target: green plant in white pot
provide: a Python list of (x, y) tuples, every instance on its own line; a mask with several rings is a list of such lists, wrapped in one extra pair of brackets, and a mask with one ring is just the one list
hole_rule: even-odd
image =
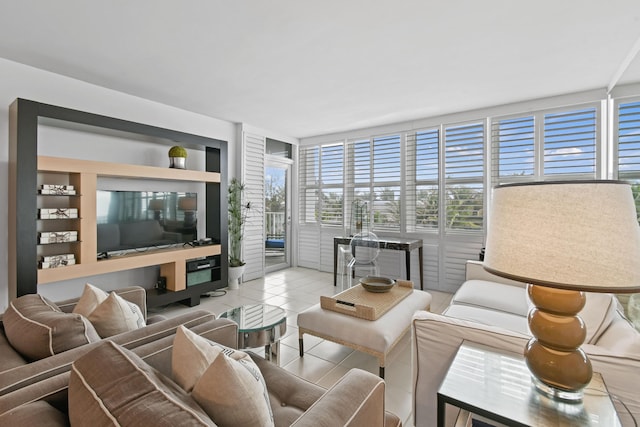
[(229, 261), (228, 284), (230, 289), (237, 289), (239, 285), (239, 278), (243, 275), (245, 263), (242, 257), (242, 248), (244, 231), (244, 227), (250, 207), (250, 202), (244, 202), (244, 194), (245, 186), (238, 179), (233, 178), (230, 183), (228, 189), (228, 224), (229, 246)]

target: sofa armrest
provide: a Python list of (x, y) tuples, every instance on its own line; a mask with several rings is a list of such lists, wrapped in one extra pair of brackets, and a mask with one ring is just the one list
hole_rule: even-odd
[(523, 287), (527, 284), (520, 282), (504, 278), (493, 274), (485, 270), (483, 266), (483, 262), (472, 260), (467, 260), (465, 266), (465, 280), (482, 280), (494, 282), (504, 284), (513, 285)]
[(344, 426), (362, 426), (383, 427), (385, 420), (385, 384), (383, 380), (371, 373), (358, 369), (352, 369), (346, 374), (294, 422), (292, 426), (301, 427), (305, 426), (314, 427), (323, 426), (330, 427), (339, 425)]
[[(414, 314), (412, 322), (413, 398), (413, 410), (415, 427), (435, 427), (437, 420), (437, 391), (448, 370), (451, 363), (463, 341), (472, 341), (514, 353), (521, 353), (530, 337), (513, 331), (449, 317), (424, 311), (419, 311)], [(457, 409), (447, 405), (447, 422), (450, 426), (457, 416)]]

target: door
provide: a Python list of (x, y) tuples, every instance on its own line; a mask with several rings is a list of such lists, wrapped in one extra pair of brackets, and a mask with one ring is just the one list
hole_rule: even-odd
[(265, 166), (265, 240), (265, 268), (266, 272), (287, 268), (291, 265), (291, 238), (291, 197), (290, 192), (291, 162), (283, 158), (271, 159), (267, 158)]

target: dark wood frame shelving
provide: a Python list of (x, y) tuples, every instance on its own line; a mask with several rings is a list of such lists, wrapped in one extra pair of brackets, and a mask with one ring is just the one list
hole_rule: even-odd
[[(9, 299), (36, 292), (39, 284), (153, 265), (160, 265), (164, 272), (170, 272), (166, 290), (151, 289), (147, 290), (148, 304), (151, 307), (180, 301), (192, 306), (199, 304), (201, 294), (227, 286), (228, 259), (227, 222), (227, 142), (211, 138), (37, 102), (18, 98), (10, 106), (9, 178)], [(95, 255), (95, 192), (97, 176), (113, 176), (151, 179), (205, 182), (206, 236), (212, 238), (216, 244), (183, 249), (163, 250), (99, 261)], [(38, 127), (42, 120), (62, 128), (79, 129), (94, 133), (114, 133), (135, 139), (142, 137), (145, 141), (169, 146), (178, 143), (188, 148), (205, 150), (205, 171), (195, 171), (38, 156)], [(39, 172), (68, 174), (69, 178), (83, 193), (80, 197), (80, 241), (76, 257), (79, 261), (76, 265), (58, 268), (47, 271), (38, 269), (37, 256), (37, 181)], [(212, 255), (220, 255), (220, 279), (187, 287), (185, 260)]]

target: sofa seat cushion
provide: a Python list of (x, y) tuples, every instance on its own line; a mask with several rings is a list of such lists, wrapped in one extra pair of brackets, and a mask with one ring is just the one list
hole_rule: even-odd
[(226, 347), (208, 340), (181, 326), (176, 329), (172, 359), (173, 379), (187, 391), (191, 391), (194, 398), (218, 426), (259, 426), (264, 427), (275, 426), (266, 385), (261, 372), (249, 355), (243, 352)]
[(68, 417), (62, 412), (55, 408), (45, 401), (41, 400), (26, 404), (4, 413), (0, 417), (0, 425), (7, 426), (27, 426), (50, 427), (64, 427), (69, 426)]
[(452, 298), (452, 304), (462, 304), (470, 306), (477, 306), (489, 309), (526, 317), (529, 310), (529, 305), (526, 288), (522, 286), (510, 285), (488, 281), (475, 279), (465, 281)]
[(176, 384), (143, 361), (140, 357), (110, 341), (104, 341), (93, 350), (74, 362), (71, 370), (68, 393), (70, 423), (74, 426), (116, 425), (125, 426), (149, 425), (151, 423), (155, 426), (216, 426), (190, 396)]
[(449, 306), (443, 313), (445, 316), (474, 322), (481, 324), (500, 327), (508, 330), (517, 332), (522, 334), (531, 335), (528, 328), (527, 317), (502, 311), (460, 304), (455, 304)]
[(93, 326), (85, 317), (78, 314), (66, 313), (61, 312), (55, 304), (39, 294), (29, 294), (18, 298), (11, 302), (4, 314), (3, 320), (6, 336), (12, 347), (28, 360), (37, 360), (54, 355), (79, 346), (101, 340)]

